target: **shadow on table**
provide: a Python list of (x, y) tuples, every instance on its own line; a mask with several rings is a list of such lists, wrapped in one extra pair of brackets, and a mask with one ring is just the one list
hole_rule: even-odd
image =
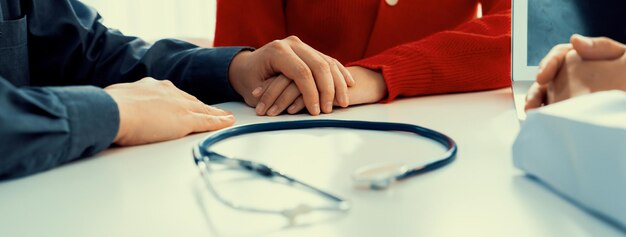
[(316, 216), (318, 218), (307, 219), (308, 216), (299, 217), (295, 222), (290, 222), (287, 218), (278, 215), (254, 213), (233, 209), (220, 202), (208, 191), (200, 178), (194, 180), (192, 187), (194, 196), (198, 207), (204, 216), (208, 227), (212, 235), (219, 236), (265, 236), (284, 231), (329, 223), (345, 216), (341, 214), (328, 214)]
[[(599, 213), (589, 209), (574, 200), (563, 195), (551, 187), (534, 176), (526, 175), (521, 175), (513, 178), (513, 186), (517, 194), (529, 206), (528, 211), (535, 215), (535, 219), (547, 224), (564, 225), (570, 226), (571, 224), (587, 232), (592, 236), (623, 236), (626, 232), (626, 227)], [(546, 213), (558, 213), (555, 215), (546, 215)], [(572, 204), (576, 209), (568, 208)], [(564, 233), (555, 233), (555, 236), (561, 235)], [(568, 202), (561, 202), (564, 198)], [(598, 223), (605, 224), (607, 225), (598, 225)]]

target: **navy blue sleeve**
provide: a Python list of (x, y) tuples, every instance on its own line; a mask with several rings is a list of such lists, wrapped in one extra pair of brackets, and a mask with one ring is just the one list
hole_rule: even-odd
[(229, 84), (228, 70), (233, 57), (246, 47), (224, 48), (201, 48), (185, 42), (172, 39), (159, 40), (152, 45), (136, 37), (126, 36), (119, 32), (104, 26), (97, 12), (76, 0), (16, 0), (11, 3), (19, 2), (21, 11), (28, 23), (28, 37), (29, 87), (16, 87), (0, 75), (0, 179), (22, 176), (51, 168), (67, 162), (92, 155), (107, 148), (113, 141), (119, 126), (119, 111), (113, 99), (100, 88), (113, 84), (136, 81), (145, 77), (170, 80), (177, 86), (209, 104), (242, 99)]
[(229, 84), (228, 77), (229, 65), (235, 55), (245, 48), (240, 47), (226, 48), (201, 48), (189, 43), (172, 39), (166, 39), (150, 44), (138, 38), (124, 35), (116, 30), (110, 29), (103, 25), (100, 15), (93, 9), (76, 0), (30, 0), (30, 6), (23, 7), (28, 19), (29, 55), (31, 71), (31, 82), (37, 85), (66, 85), (87, 84), (102, 87), (121, 82), (132, 82), (147, 77), (170, 80), (179, 88), (210, 104), (241, 99)]
[(10, 178), (19, 177), (52, 168), (80, 157), (90, 156), (105, 149), (111, 144), (117, 133), (119, 124), (119, 113), (117, 105), (111, 97), (101, 89), (93, 86), (39, 87), (31, 87), (17, 88), (0, 76), (0, 180)]

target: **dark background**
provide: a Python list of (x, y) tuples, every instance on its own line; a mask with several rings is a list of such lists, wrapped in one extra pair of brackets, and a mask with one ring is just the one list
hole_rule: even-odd
[(576, 33), (587, 36), (606, 36), (612, 38), (626, 44), (626, 0), (528, 0), (528, 66), (536, 66), (551, 48), (557, 44), (569, 42), (570, 36)]

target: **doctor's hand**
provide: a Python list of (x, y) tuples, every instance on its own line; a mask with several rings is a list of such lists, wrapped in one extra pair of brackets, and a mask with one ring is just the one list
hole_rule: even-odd
[(566, 55), (573, 50), (584, 60), (607, 60), (616, 59), (622, 56), (625, 51), (625, 47), (620, 43), (604, 37), (596, 38), (590, 38), (574, 34), (571, 38), (571, 44), (562, 44), (554, 47), (539, 64), (539, 72), (535, 82), (528, 91), (526, 99), (526, 110), (537, 108), (548, 102), (547, 99), (548, 86), (556, 78), (566, 61)]
[[(294, 97), (296, 87), (302, 95), (302, 102), (311, 115), (318, 115), (322, 112), (327, 113), (332, 112), (332, 107), (336, 97), (340, 100), (347, 99), (343, 94), (344, 86), (354, 83), (341, 64), (307, 45), (295, 36), (291, 36), (281, 40), (276, 40), (264, 46), (253, 52), (241, 52), (234, 57), (229, 70), (229, 79), (232, 86), (244, 99), (247, 104), (257, 108), (257, 113), (264, 114), (274, 103), (268, 101), (275, 101), (282, 92), (289, 93), (286, 97)], [(260, 95), (266, 94), (264, 88), (269, 88), (275, 80), (276, 82), (271, 91), (271, 97), (264, 99)], [(291, 81), (295, 83), (294, 87), (288, 88)], [(277, 88), (284, 88), (283, 91)]]
[[(343, 101), (336, 99), (333, 105), (344, 107), (351, 105), (374, 103), (378, 102), (386, 96), (387, 92), (386, 85), (380, 72), (356, 66), (345, 68), (350, 77), (354, 78), (354, 83), (349, 84), (346, 93), (348, 99)], [(279, 97), (274, 96), (271, 98), (276, 100), (273, 106), (276, 110), (270, 109), (266, 114), (270, 116), (276, 116), (286, 109), (289, 114), (295, 114), (305, 108), (304, 103), (294, 83), (285, 78), (282, 75), (277, 77), (269, 79), (270, 84), (258, 92), (253, 94), (262, 100), (273, 93), (270, 92), (275, 84), (279, 84), (279, 89), (288, 84), (288, 86)], [(263, 115), (258, 113), (258, 106), (256, 114)], [(259, 93), (266, 92), (263, 94)]]
[(115, 145), (136, 145), (176, 139), (187, 135), (191, 133), (211, 131), (227, 127), (233, 125), (235, 121), (234, 116), (230, 113), (205, 104), (194, 97), (178, 89), (170, 81), (164, 80), (160, 81), (150, 78), (145, 78), (136, 82), (116, 84), (107, 87), (103, 90), (108, 93), (118, 105), (120, 120), (119, 130), (114, 140)]
[[(259, 102), (256, 107), (256, 111), (257, 115), (277, 116), (287, 109), (287, 113), (294, 114), (302, 110), (305, 106), (301, 93), (296, 84), (285, 76), (281, 74), (275, 77), (268, 79), (264, 85), (252, 91), (254, 97), (258, 98)], [(355, 83), (350, 72), (339, 62), (332, 58), (322, 54), (320, 56), (324, 57), (330, 67), (334, 88), (333, 105), (337, 106), (346, 107), (350, 104), (348, 92), (348, 87), (353, 87)], [(329, 108), (322, 108), (323, 112), (328, 113), (332, 112), (332, 104)]]

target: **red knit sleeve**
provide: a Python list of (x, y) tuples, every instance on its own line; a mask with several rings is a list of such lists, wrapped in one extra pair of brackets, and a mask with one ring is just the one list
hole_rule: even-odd
[(215, 46), (249, 46), (258, 48), (271, 41), (277, 39), (281, 39), (286, 37), (286, 33), (284, 9), (284, 0), (217, 0), (217, 14), (216, 21)]
[(510, 1), (504, 0), (483, 0), (483, 17), (465, 23), (452, 30), (439, 32), (418, 41), (400, 45), (373, 56), (348, 64), (348, 66), (360, 66), (375, 70), (381, 70), (388, 89), (388, 97), (381, 102), (388, 102), (398, 97), (485, 90), (510, 86), (510, 74), (511, 10)]

